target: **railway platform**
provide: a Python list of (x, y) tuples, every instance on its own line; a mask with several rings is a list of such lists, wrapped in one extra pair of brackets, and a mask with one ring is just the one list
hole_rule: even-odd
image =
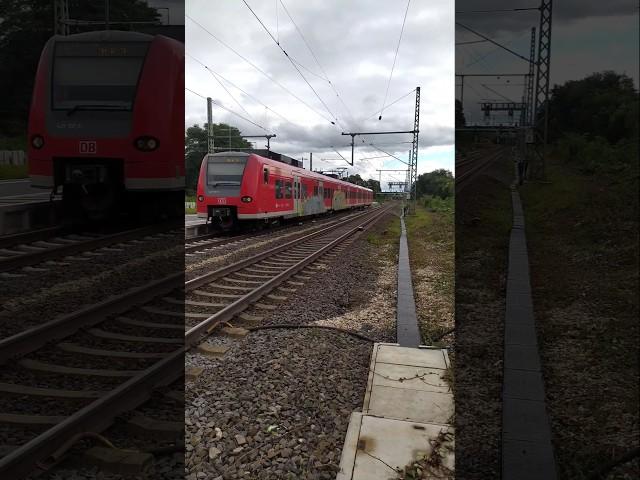
[(57, 207), (59, 200), (50, 201), (49, 192), (44, 193), (34, 193), (0, 197), (0, 236), (25, 232), (31, 230), (48, 227), (54, 225), (57, 220)]

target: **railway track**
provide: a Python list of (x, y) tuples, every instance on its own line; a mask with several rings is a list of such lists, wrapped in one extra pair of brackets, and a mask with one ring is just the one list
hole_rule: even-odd
[(460, 159), (456, 159), (456, 180), (455, 185), (456, 189), (456, 193), (458, 193), (468, 186), (477, 175), (494, 162), (504, 156), (507, 151), (504, 147), (498, 147), (494, 149), (485, 149), (473, 151), (464, 158)]
[(390, 209), (386, 208), (363, 213), (288, 242), (205, 275), (190, 280), (185, 283), (185, 319), (189, 327), (185, 335), (185, 344), (189, 347), (198, 344), (203, 337), (222, 325), (227, 324), (235, 317), (242, 321), (251, 323), (260, 322), (260, 316), (246, 314), (245, 311), (251, 307), (261, 310), (276, 310), (278, 303), (286, 300), (286, 294), (296, 290), (291, 288), (302, 284), (298, 281), (310, 278), (301, 273), (314, 262), (357, 233), (366, 229)]
[[(292, 290), (281, 285), (289, 281), (289, 288), (305, 277), (300, 275), (315, 261), (372, 224), (389, 209), (378, 209), (352, 216), (335, 224), (184, 283), (184, 272), (179, 272), (70, 314), (59, 317), (0, 341), (0, 444), (0, 478), (22, 478), (35, 470), (44, 471), (57, 463), (67, 449), (89, 432), (101, 432), (110, 426), (118, 416), (142, 406), (157, 389), (173, 384), (184, 375), (184, 357), (187, 350), (215, 328), (235, 317), (257, 320), (242, 313), (253, 305), (262, 309), (261, 299), (278, 302), (287, 300), (279, 294)], [(192, 295), (201, 296), (204, 291), (207, 302), (191, 300)], [(143, 423), (153, 423), (154, 419), (144, 419)]]
[[(310, 223), (314, 220), (307, 220), (303, 222), (293, 222), (263, 230), (256, 231), (244, 234), (228, 234), (212, 233), (195, 237), (186, 238), (185, 249), (186, 256), (214, 248), (244, 241), (244, 240), (271, 236), (280, 232), (294, 228), (302, 224), (305, 225)], [(317, 219), (318, 223), (323, 220), (328, 224), (336, 222), (341, 218), (345, 218), (354, 213), (346, 212), (333, 217), (325, 217)]]
[[(147, 236), (162, 234), (168, 234), (169, 229), (175, 225), (161, 224), (137, 228), (115, 233), (103, 235), (90, 233), (76, 234), (63, 234), (59, 228), (47, 229), (43, 231), (12, 236), (11, 244), (0, 248), (0, 273), (8, 272), (48, 262), (54, 262), (48, 264), (55, 266), (60, 259), (109, 247), (111, 245), (138, 239)], [(48, 233), (55, 235), (43, 237)]]

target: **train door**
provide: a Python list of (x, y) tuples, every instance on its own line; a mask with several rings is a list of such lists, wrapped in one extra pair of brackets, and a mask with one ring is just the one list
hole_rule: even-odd
[(298, 216), (302, 215), (302, 206), (303, 204), (300, 193), (301, 193), (301, 186), (300, 177), (294, 174), (293, 192), (294, 206), (294, 210)]

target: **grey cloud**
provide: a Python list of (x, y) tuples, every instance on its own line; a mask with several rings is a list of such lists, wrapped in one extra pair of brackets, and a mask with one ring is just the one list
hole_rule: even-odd
[[(340, 135), (342, 130), (372, 131), (389, 130), (409, 130), (413, 128), (414, 96), (410, 95), (384, 112), (382, 121), (378, 121), (376, 111), (382, 103), (404, 12), (405, 2), (358, 0), (346, 2), (337, 0), (297, 2), (285, 0), (284, 3), (340, 95), (342, 103), (329, 84), (300, 67), (303, 73), (339, 121), (335, 127), (296, 100), (215, 41), (191, 21), (186, 21), (187, 51), (290, 120), (293, 125), (270, 113), (267, 128), (279, 136), (271, 141), (275, 149), (297, 156), (311, 152), (330, 152), (329, 145), (346, 145), (351, 139)], [(388, 104), (420, 85), (422, 90), (420, 147), (453, 144), (453, 0), (443, 0), (434, 2), (412, 2), (387, 100)], [(206, 8), (207, 1), (188, 0), (186, 13), (252, 61), (325, 117), (331, 116), (242, 2), (218, 1), (215, 9)], [(316, 74), (323, 74), (284, 12), (280, 7), (277, 30), (274, 3), (252, 0), (250, 4), (289, 55)], [(187, 85), (200, 93), (218, 98), (227, 107), (244, 114), (203, 68), (192, 61), (187, 61)], [(205, 121), (203, 100), (187, 96), (187, 124)], [(228, 86), (257, 123), (264, 124), (265, 109)], [(228, 121), (240, 127), (245, 134), (260, 133), (259, 129), (218, 110), (214, 121)], [(406, 156), (407, 145), (387, 146), (389, 153)], [(373, 148), (360, 146), (358, 150), (360, 157)], [(378, 137), (371, 141), (389, 143), (388, 137)], [(342, 147), (339, 152), (350, 155), (350, 149)], [(405, 135), (399, 141), (409, 140), (411, 136)]]

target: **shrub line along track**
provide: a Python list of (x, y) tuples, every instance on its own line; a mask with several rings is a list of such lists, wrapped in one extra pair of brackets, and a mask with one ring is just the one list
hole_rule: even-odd
[[(113, 317), (150, 302), (182, 288), (189, 292), (282, 253), (290, 259), (269, 278), (265, 278), (239, 298), (212, 315), (205, 315), (206, 319), (184, 333), (184, 339), (164, 337), (166, 343), (176, 343), (176, 349), (162, 354), (152, 354), (152, 358), (161, 358), (143, 370), (127, 371), (127, 380), (100, 396), (92, 398), (91, 402), (35, 436), (0, 459), (0, 475), (4, 478), (22, 478), (38, 468), (44, 470), (56, 463), (60, 446), (86, 432), (99, 432), (110, 426), (115, 418), (125, 412), (133, 410), (149, 399), (153, 389), (169, 385), (184, 375), (184, 356), (187, 350), (220, 323), (231, 319), (343, 241), (371, 225), (386, 212), (388, 208), (362, 213), (336, 224), (184, 283), (184, 273), (180, 272), (56, 319), (0, 341), (0, 365), (20, 356), (34, 353), (47, 344), (55, 343), (54, 348), (70, 344), (58, 342), (80, 331), (94, 332), (89, 327), (104, 323), (123, 321), (123, 317)], [(15, 384), (8, 391), (5, 384), (0, 384), (0, 389), (11, 392), (22, 389), (21, 395), (29, 395), (29, 389), (40, 391), (32, 394), (57, 397), (56, 391)], [(130, 323), (151, 330), (161, 328), (178, 329), (183, 332), (186, 325), (144, 322), (124, 318)], [(91, 351), (90, 355), (136, 358), (136, 353), (85, 348), (82, 354)], [(149, 308), (154, 317), (168, 315), (188, 319), (188, 314)], [(139, 341), (158, 342), (161, 338), (137, 337)], [(0, 418), (13, 419), (21, 415), (4, 415), (0, 411)], [(353, 227), (349, 226), (360, 219), (364, 220)]]
[[(167, 223), (136, 228), (111, 234), (94, 236), (78, 235), (74, 238), (49, 237), (46, 241), (41, 240), (29, 245), (22, 244), (15, 246), (13, 250), (9, 249), (1, 249), (0, 254), (0, 272), (6, 272), (52, 260), (109, 246), (114, 244), (128, 241), (149, 235), (165, 232), (170, 228), (180, 228), (174, 223), (166, 224)], [(58, 231), (53, 228), (53, 232)]]

